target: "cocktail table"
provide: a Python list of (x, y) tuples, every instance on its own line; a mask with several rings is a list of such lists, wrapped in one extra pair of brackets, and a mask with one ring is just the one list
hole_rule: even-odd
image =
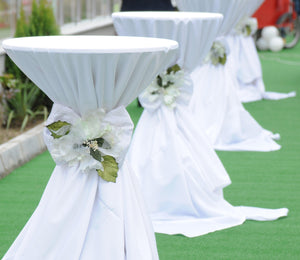
[[(144, 203), (132, 169), (124, 157), (131, 139), (133, 124), (124, 106), (126, 106), (141, 93), (157, 74), (173, 63), (176, 57), (178, 44), (174, 41), (162, 39), (148, 39), (140, 37), (95, 36), (51, 36), (9, 39), (3, 42), (3, 47), (7, 53), (31, 80), (55, 102), (45, 130), (45, 140), (51, 154), (57, 164), (37, 208), (3, 259), (19, 259), (23, 260), (42, 259), (81, 259), (85, 260), (100, 259), (132, 259), (136, 260), (147, 259), (152, 260), (158, 258), (152, 225), (144, 208)], [(38, 175), (40, 170), (36, 169)]]
[(230, 184), (230, 179), (204, 131), (196, 122), (194, 116), (190, 111), (188, 106), (194, 85), (190, 78), (190, 73), (195, 67), (200, 65), (211, 45), (220, 28), (222, 16), (218, 14), (175, 12), (120, 12), (112, 15), (116, 31), (120, 35), (159, 37), (176, 40), (179, 44), (179, 50), (176, 65), (157, 77), (154, 81), (139, 98), (144, 109), (135, 131), (127, 157), (137, 176), (142, 188), (142, 192), (156, 232), (170, 234), (182, 234), (189, 237), (193, 237), (241, 224), (248, 218), (258, 219), (262, 217), (272, 219), (287, 214), (287, 209), (269, 210), (245, 207), (241, 208), (233, 207), (223, 198), (223, 188)]
[(210, 57), (204, 65), (198, 67), (191, 75), (195, 85), (193, 95), (190, 104), (191, 109), (198, 119), (198, 125), (203, 127), (213, 144), (215, 149), (222, 150), (247, 151), (271, 151), (280, 149), (280, 146), (272, 139), (278, 139), (279, 135), (264, 129), (255, 120), (244, 108), (238, 96), (238, 83), (235, 74), (230, 66), (231, 58), (229, 47), (225, 36), (228, 35), (238, 22), (247, 12), (247, 6), (248, 0), (212, 0), (208, 1), (200, 0), (177, 0), (178, 7), (182, 11), (215, 12), (224, 14), (224, 18), (221, 30), (220, 37), (216, 40), (217, 44), (211, 52)]

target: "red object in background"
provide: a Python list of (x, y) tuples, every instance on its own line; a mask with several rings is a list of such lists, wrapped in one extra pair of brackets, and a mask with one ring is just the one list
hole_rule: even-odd
[(258, 28), (260, 29), (267, 26), (274, 26), (276, 25), (279, 18), (285, 13), (291, 12), (293, 3), (291, 0), (265, 0), (264, 2), (256, 12), (253, 16), (253, 17), (257, 18), (258, 22)]

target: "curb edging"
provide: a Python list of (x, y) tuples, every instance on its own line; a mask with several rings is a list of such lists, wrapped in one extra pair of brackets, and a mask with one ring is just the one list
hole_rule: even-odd
[(44, 123), (42, 123), (14, 138), (0, 145), (0, 180), (9, 174), (15, 169), (19, 167), (47, 149), (43, 139), (43, 135)]

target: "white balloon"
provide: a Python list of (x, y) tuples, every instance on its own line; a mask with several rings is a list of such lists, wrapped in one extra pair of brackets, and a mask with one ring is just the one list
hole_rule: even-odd
[(284, 45), (284, 40), (280, 37), (275, 37), (271, 39), (269, 43), (269, 47), (271, 51), (276, 52), (277, 52), (283, 49)]
[(265, 40), (269, 41), (273, 38), (279, 35), (279, 33), (278, 29), (274, 26), (267, 26), (262, 29), (262, 36)]
[(258, 39), (256, 43), (258, 49), (262, 51), (267, 50), (269, 49), (269, 45), (267, 41), (263, 38), (262, 37)]

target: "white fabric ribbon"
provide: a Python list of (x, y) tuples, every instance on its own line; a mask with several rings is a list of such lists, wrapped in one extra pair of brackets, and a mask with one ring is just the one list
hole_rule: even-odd
[(189, 74), (184, 72), (185, 71), (181, 70), (171, 74), (164, 73), (159, 75), (162, 80), (162, 84), (165, 85), (168, 81), (173, 83), (166, 88), (159, 86), (157, 82), (157, 78), (153, 81), (147, 89), (139, 96), (139, 100), (143, 107), (149, 111), (154, 111), (162, 106), (165, 106), (171, 109), (175, 109), (179, 105), (188, 105), (192, 95), (193, 91), (193, 84)]
[(55, 140), (51, 135), (50, 131), (46, 128), (46, 133), (45, 142), (53, 158), (57, 165), (77, 166), (80, 170), (85, 172), (98, 169), (103, 169), (102, 164), (91, 156), (89, 150), (91, 148), (82, 146), (85, 141), (101, 137), (109, 143), (110, 147), (97, 147), (103, 156), (108, 155), (114, 157), (120, 168), (130, 143), (133, 129), (133, 124), (124, 106), (121, 106), (107, 113), (102, 109), (98, 109), (87, 113), (81, 117), (69, 108), (58, 104), (54, 104), (52, 111), (47, 121), (47, 125), (59, 121), (69, 122), (72, 125), (69, 133)]

